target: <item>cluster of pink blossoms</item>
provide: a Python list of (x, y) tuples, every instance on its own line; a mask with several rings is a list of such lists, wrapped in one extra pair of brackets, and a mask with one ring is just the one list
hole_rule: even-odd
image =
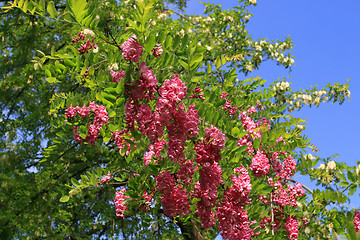
[(153, 54), (156, 58), (160, 57), (163, 52), (162, 45), (158, 43), (157, 43), (155, 47), (153, 48), (151, 52), (153, 52)]
[[(80, 44), (80, 48), (78, 48), (79, 54), (81, 55), (85, 53), (88, 53), (90, 49), (95, 48), (93, 49), (97, 49), (97, 45), (98, 44), (94, 43), (94, 38), (92, 38), (91, 42), (90, 42), (89, 38), (85, 44)], [(85, 35), (81, 32), (79, 32), (78, 35), (75, 35), (75, 38), (71, 39), (72, 43), (77, 43), (83, 40), (85, 40)]]
[(142, 197), (145, 201), (145, 203), (140, 205), (140, 210), (143, 211), (147, 211), (151, 208), (148, 206), (150, 206), (152, 198), (152, 195), (147, 193), (146, 191), (143, 191), (143, 195)]
[(81, 32), (79, 32), (78, 35), (75, 35), (75, 39), (74, 37), (71, 41), (74, 43), (76, 43), (82, 40), (85, 40), (85, 35)]
[(354, 226), (354, 228), (357, 234), (360, 230), (360, 211), (355, 211), (355, 216), (353, 220)]
[(85, 139), (84, 139), (80, 137), (80, 133), (76, 132), (79, 127), (73, 125), (73, 131), (74, 139), (79, 142), (85, 141), (91, 144), (92, 145), (94, 145), (97, 140), (97, 139), (99, 132), (104, 124), (108, 123), (108, 114), (107, 114), (105, 106), (100, 106), (94, 103), (95, 102), (90, 102), (89, 107), (86, 107), (85, 104), (81, 107), (78, 106), (74, 107), (72, 105), (68, 108), (66, 109), (65, 116), (68, 120), (70, 120), (76, 116), (78, 114), (82, 117), (84, 118), (88, 116), (92, 113), (94, 114), (94, 118), (93, 123), (90, 124), (89, 127), (88, 133)]
[(93, 49), (97, 49), (97, 44), (95, 43), (94, 45), (94, 40), (93, 38), (91, 44), (89, 38), (86, 43), (87, 44), (81, 44), (81, 46), (78, 50), (80, 55), (85, 54), (83, 53), (88, 53), (90, 49), (95, 48)]
[[(119, 152), (122, 148), (123, 150), (126, 146), (127, 151), (126, 151), (125, 155), (128, 156), (131, 150), (131, 144), (125, 140), (125, 136), (123, 135), (127, 134), (125, 129), (124, 129), (120, 131), (116, 130), (116, 131), (112, 133), (112, 136), (115, 142), (115, 144), (118, 146)], [(134, 147), (134, 150), (138, 149), (137, 148), (136, 144)], [(135, 139), (133, 138), (129, 139), (133, 141)]]
[(285, 221), (284, 226), (285, 230), (289, 233), (288, 238), (291, 240), (296, 240), (298, 237), (298, 221), (296, 217), (294, 216), (289, 216)]
[(116, 71), (111, 70), (110, 73), (112, 77), (112, 82), (118, 82), (116, 83), (120, 82), (120, 80), (124, 78), (125, 74), (125, 71), (116, 72)]
[(229, 111), (230, 117), (235, 116), (236, 113), (238, 109), (238, 107), (236, 106), (231, 105), (231, 100), (227, 99), (226, 96), (229, 95), (225, 92), (222, 92), (221, 97), (221, 99), (225, 99), (226, 101), (223, 107), (223, 108), (225, 111)]
[(269, 172), (270, 168), (269, 159), (260, 151), (258, 151), (256, 155), (253, 157), (252, 162), (249, 169), (254, 171), (254, 176), (261, 177), (259, 176), (267, 175)]
[(132, 36), (128, 38), (128, 41), (124, 42), (120, 47), (122, 51), (122, 54), (126, 60), (129, 60), (133, 62), (139, 62), (140, 58), (141, 57), (143, 52), (143, 48), (137, 41), (137, 39), (135, 35), (133, 34)]
[(97, 184), (101, 184), (100, 185), (105, 183), (108, 182), (109, 183), (111, 179), (111, 174), (107, 174), (107, 175), (102, 178), (102, 180)]
[(169, 171), (163, 171), (160, 175), (156, 176), (156, 182), (157, 190), (162, 194), (161, 201), (163, 205), (165, 214), (170, 217), (174, 217), (178, 215), (184, 215), (190, 213), (190, 208), (188, 199), (188, 195), (185, 189), (182, 189), (180, 185), (176, 185), (174, 178)]
[(202, 91), (203, 91), (200, 87), (196, 87), (194, 91), (193, 90), (193, 95), (189, 96), (189, 98), (198, 98), (202, 100), (203, 100), (205, 99), (204, 95)]
[(123, 187), (121, 190), (116, 192), (115, 200), (114, 200), (116, 212), (116, 216), (124, 218), (124, 214), (123, 214), (127, 209), (126, 204), (124, 204), (124, 200), (129, 197), (124, 195), (124, 194), (126, 191), (125, 187), (124, 189)]
[(251, 224), (248, 217), (246, 209), (244, 210), (245, 205), (249, 204), (251, 200), (249, 198), (250, 193), (252, 186), (250, 182), (250, 177), (245, 167), (242, 166), (235, 169), (235, 173), (240, 173), (239, 176), (233, 175), (232, 174), (231, 178), (233, 185), (224, 192), (224, 196), (222, 200), (218, 205), (218, 208), (216, 213), (217, 219), (219, 223), (219, 230), (223, 238), (233, 240), (239, 240), (241, 239), (245, 240), (250, 239), (254, 235), (254, 231), (250, 227)]
[(195, 191), (193, 197), (202, 199), (197, 202), (197, 212), (201, 220), (203, 228), (207, 228), (213, 226), (215, 223), (215, 214), (211, 209), (216, 206), (218, 184), (223, 184), (222, 175), (222, 171), (221, 166), (218, 165), (218, 162), (221, 158), (220, 151), (224, 148), (226, 139), (225, 135), (220, 130), (215, 127), (211, 125), (211, 127), (204, 130), (208, 133), (205, 136), (203, 142), (198, 142), (194, 148), (196, 152), (196, 160), (200, 167), (199, 174), (200, 172), (200, 183), (195, 186)]

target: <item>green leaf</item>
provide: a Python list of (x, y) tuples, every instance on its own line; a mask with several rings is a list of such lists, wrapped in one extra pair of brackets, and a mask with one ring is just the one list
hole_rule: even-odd
[(54, 5), (54, 3), (55, 2), (51, 1), (48, 3), (47, 10), (52, 18), (57, 18), (57, 11)]
[(240, 132), (239, 128), (235, 127), (231, 130), (231, 134), (235, 137), (239, 137), (238, 136)]
[(172, 36), (169, 34), (166, 38), (164, 45), (164, 46), (167, 50), (170, 49), (170, 48), (172, 44)]
[(61, 202), (65, 202), (64, 203), (69, 201), (70, 197), (69, 199), (69, 196), (65, 195), (61, 197), (59, 201)]
[(49, 83), (53, 83), (56, 82), (56, 78), (54, 77), (47, 77), (46, 79)]
[(71, 182), (75, 187), (80, 185), (80, 184), (76, 179), (72, 178), (71, 177)]
[(202, 61), (203, 57), (203, 55), (201, 54), (198, 54), (194, 55), (191, 59), (191, 64), (189, 65), (193, 65), (195, 63)]
[(156, 40), (154, 35), (150, 35), (146, 40), (144, 45), (145, 49), (146, 52), (150, 52), (154, 47), (156, 43)]
[(354, 184), (350, 186), (348, 194), (350, 195), (348, 196), (351, 196), (355, 193), (357, 189), (357, 185)]
[(353, 173), (349, 171), (347, 173), (348, 178), (351, 183), (355, 183), (356, 179)]
[(340, 172), (336, 172), (336, 176), (341, 180), (344, 182), (348, 181), (347, 180), (345, 176), (342, 172), (338, 171)]
[(23, 7), (22, 5), (22, 10), (26, 13), (27, 12), (28, 0), (25, 0)]
[(177, 50), (175, 49), (179, 46), (181, 39), (182, 38), (178, 35), (176, 35), (173, 42), (172, 47), (173, 50)]
[(272, 193), (273, 187), (271, 186), (267, 185), (262, 189), (260, 190), (260, 194), (266, 196), (264, 195), (268, 195), (271, 191)]
[(45, 69), (45, 76), (49, 78), (50, 76), (51, 78), (51, 71), (47, 69)]
[(181, 60), (179, 60), (180, 65), (186, 69), (187, 70), (189, 70), (189, 65), (185, 62)]
[(342, 187), (348, 187), (349, 185), (349, 183), (347, 182), (340, 182), (338, 185)]

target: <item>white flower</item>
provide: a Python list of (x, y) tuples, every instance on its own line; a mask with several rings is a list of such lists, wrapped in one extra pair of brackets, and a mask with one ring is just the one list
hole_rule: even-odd
[(245, 21), (249, 21), (249, 20), (251, 16), (249, 13), (248, 15), (247, 15), (244, 17)]
[(185, 33), (184, 29), (181, 29), (181, 31), (176, 33), (179, 35), (182, 39), (185, 35)]
[(257, 51), (262, 51), (262, 47), (260, 45), (256, 45), (255, 48)]
[(110, 71), (111, 70), (117, 71), (118, 69), (118, 65), (119, 64), (115, 63), (113, 64), (108, 67)]
[(296, 126), (299, 130), (303, 130), (304, 128), (304, 126), (302, 125), (298, 125)]
[(246, 70), (247, 70), (251, 72), (253, 69), (253, 68), (252, 64), (248, 64), (245, 66)]
[(356, 176), (359, 176), (360, 170), (360, 165), (356, 167)]
[(209, 51), (213, 49), (211, 46), (206, 46), (206, 49)]
[(325, 168), (325, 164), (319, 164), (321, 165), (317, 168), (320, 170), (326, 169)]
[(255, 5), (256, 4), (256, 0), (249, 0), (249, 3)]
[(167, 14), (163, 13), (161, 13), (158, 17), (158, 19), (162, 20), (166, 20), (167, 18)]
[[(309, 153), (310, 154), (305, 155), (304, 158), (307, 159), (313, 160), (317, 158), (313, 156), (313, 155)], [(321, 165), (320, 164), (320, 166), (321, 166)]]
[(153, 26), (156, 25), (156, 21), (154, 20), (152, 20), (151, 23)]
[(330, 161), (327, 166), (327, 171), (332, 170), (336, 170), (336, 163), (334, 161)]
[(351, 93), (350, 90), (347, 90), (346, 95), (348, 97), (350, 97)]
[(319, 104), (320, 102), (320, 98), (318, 97), (317, 96), (314, 100), (314, 104)]
[(99, 51), (99, 47), (93, 49), (93, 53), (97, 53)]
[(95, 35), (95, 34), (92, 30), (88, 29), (84, 29), (83, 32), (83, 34), (87, 36), (94, 37)]

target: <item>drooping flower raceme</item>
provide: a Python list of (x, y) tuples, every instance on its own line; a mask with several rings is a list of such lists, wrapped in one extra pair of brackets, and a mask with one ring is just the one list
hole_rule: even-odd
[(133, 62), (139, 62), (140, 58), (141, 57), (143, 52), (143, 48), (137, 41), (137, 39), (135, 35), (133, 34), (132, 36), (128, 38), (128, 41), (124, 42), (120, 47), (122, 50), (122, 54), (126, 60), (129, 60)]
[(124, 194), (126, 191), (126, 189), (124, 188), (122, 188), (121, 191), (117, 191), (116, 194), (115, 200), (114, 200), (116, 212), (116, 216), (124, 218), (124, 211), (128, 210), (124, 203), (124, 200), (127, 198), (129, 198), (129, 196), (125, 196)]
[(120, 80), (124, 78), (125, 74), (125, 71), (116, 72), (116, 71), (111, 70), (110, 74), (111, 74), (113, 80), (111, 81), (114, 82), (118, 82), (116, 83), (120, 82)]
[(80, 128), (77, 126), (73, 126), (73, 129), (74, 139), (79, 142), (85, 141), (91, 144), (92, 145), (94, 145), (97, 140), (98, 135), (101, 129), (104, 124), (108, 123), (108, 114), (106, 110), (105, 106), (100, 106), (94, 103), (95, 102), (90, 102), (89, 107), (86, 107), (85, 104), (81, 108), (78, 106), (74, 107), (71, 105), (65, 112), (65, 116), (69, 121), (73, 118), (78, 114), (82, 117), (84, 118), (88, 116), (92, 113), (94, 114), (94, 118), (93, 123), (89, 124), (88, 134), (87, 135), (85, 139), (81, 138), (79, 133), (76, 131)]
[(153, 53), (156, 58), (160, 57), (163, 52), (162, 45), (158, 43), (157, 42), (156, 47), (153, 48), (151, 52), (153, 52)]
[(360, 230), (360, 211), (356, 211), (355, 214), (355, 216), (353, 220), (354, 226), (354, 228), (357, 234)]
[(253, 157), (252, 162), (249, 169), (254, 171), (254, 175), (258, 177), (268, 174), (270, 169), (269, 159), (260, 151), (258, 151), (256, 155)]

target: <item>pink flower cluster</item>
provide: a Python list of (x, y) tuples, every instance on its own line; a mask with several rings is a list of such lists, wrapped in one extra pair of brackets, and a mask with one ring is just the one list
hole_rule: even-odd
[(360, 211), (355, 211), (355, 215), (353, 220), (354, 226), (354, 228), (357, 234), (360, 230)]
[(124, 78), (125, 74), (125, 71), (116, 72), (116, 71), (111, 70), (110, 73), (112, 77), (112, 82), (118, 82), (116, 83), (120, 82), (120, 80)]
[(141, 76), (140, 79), (138, 79), (134, 81), (128, 82), (130, 83), (126, 85), (127, 95), (134, 101), (134, 105), (140, 101), (144, 100), (147, 102), (154, 98), (154, 93), (156, 93), (157, 92), (156, 87), (158, 83), (153, 71), (149, 69), (143, 61), (140, 65)]
[(218, 165), (218, 162), (221, 158), (220, 151), (224, 148), (226, 139), (225, 135), (220, 130), (215, 127), (211, 125), (211, 127), (204, 130), (208, 133), (205, 136), (203, 142), (199, 142), (195, 145), (196, 157), (196, 161), (201, 167), (199, 171), (200, 175), (200, 183), (195, 186), (195, 191), (193, 197), (202, 199), (197, 202), (197, 212), (201, 220), (203, 228), (207, 228), (215, 224), (215, 215), (211, 208), (216, 207), (217, 194), (217, 190), (218, 184), (223, 184), (222, 175), (222, 171), (221, 166)]
[(128, 41), (124, 42), (120, 47), (122, 50), (122, 54), (126, 60), (129, 60), (133, 62), (139, 62), (140, 58), (141, 57), (143, 52), (143, 48), (137, 41), (136, 35), (133, 34), (132, 36), (128, 38)]
[(219, 230), (223, 238), (228, 239), (240, 240), (241, 239), (250, 239), (254, 234), (253, 230), (250, 227), (250, 222), (246, 210), (244, 210), (245, 205), (249, 204), (250, 202), (249, 196), (252, 186), (250, 182), (250, 177), (245, 167), (241, 166), (234, 170), (237, 173), (242, 173), (237, 177), (236, 175), (232, 175), (231, 178), (233, 185), (224, 192), (224, 196), (220, 204), (218, 204), (218, 208), (216, 213), (217, 219), (219, 223)]
[(225, 111), (229, 111), (229, 113), (230, 117), (234, 116), (236, 113), (238, 109), (238, 107), (236, 106), (231, 105), (231, 100), (230, 100), (225, 97), (229, 95), (225, 92), (222, 92), (221, 99), (225, 99), (226, 101), (223, 107), (223, 108)]
[(111, 176), (111, 174), (107, 174), (107, 175), (102, 178), (102, 180), (97, 184), (101, 184), (99, 185), (106, 183), (106, 182), (110, 182)]
[(253, 157), (252, 162), (250, 166), (250, 170), (254, 171), (254, 176), (259, 177), (263, 176), (268, 174), (270, 169), (269, 159), (260, 151), (258, 151), (256, 155)]
[[(124, 148), (127, 147), (127, 151), (126, 151), (125, 155), (128, 156), (131, 150), (131, 144), (129, 142), (125, 141), (125, 137), (124, 135), (126, 134), (126, 130), (122, 130), (120, 131), (116, 130), (116, 131), (112, 133), (112, 136), (115, 142), (115, 143), (118, 147), (119, 151)], [(134, 147), (134, 150), (138, 149), (137, 148), (136, 144)], [(133, 141), (135, 139), (133, 138), (129, 139)]]
[(158, 43), (157, 42), (156, 47), (154, 47), (151, 51), (156, 58), (160, 57), (163, 52), (162, 45)]
[(97, 140), (97, 139), (99, 132), (104, 124), (108, 123), (108, 114), (107, 114), (105, 106), (100, 106), (94, 103), (95, 102), (90, 102), (89, 107), (86, 107), (85, 104), (81, 107), (78, 106), (74, 107), (72, 105), (68, 108), (66, 109), (65, 116), (68, 120), (70, 120), (76, 116), (78, 114), (82, 117), (84, 118), (88, 116), (92, 113), (94, 114), (94, 118), (93, 123), (92, 122), (89, 126), (88, 134), (84, 141), (84, 139), (80, 137), (80, 133), (76, 132), (79, 127), (73, 125), (73, 129), (74, 139), (79, 142), (85, 141), (91, 144), (92, 145), (94, 145)]
[(89, 38), (86, 43), (87, 44), (81, 44), (81, 46), (78, 50), (80, 55), (85, 54), (83, 53), (88, 53), (91, 48), (97, 49), (97, 44), (95, 43), (94, 45), (94, 39), (92, 39), (92, 43), (91, 44)]
[(170, 217), (176, 217), (174, 216), (189, 214), (190, 212), (190, 208), (188, 199), (188, 195), (185, 189), (182, 189), (180, 185), (176, 186), (174, 178), (169, 171), (163, 171), (160, 175), (156, 176), (156, 182), (157, 190), (162, 194), (161, 201), (163, 205), (165, 214)]
[(193, 90), (193, 95), (189, 96), (189, 98), (198, 98), (202, 100), (206, 99), (205, 98), (203, 93), (201, 92), (203, 91), (200, 87), (196, 87), (194, 91)]
[(276, 189), (274, 193), (270, 196), (272, 196), (272, 201), (276, 203), (276, 204), (280, 206), (284, 206), (289, 205), (295, 207), (297, 206), (297, 198), (302, 197), (305, 193), (305, 192), (301, 184), (296, 184), (295, 187), (292, 185), (285, 185), (285, 186), (282, 184), (280, 178), (274, 185), (272, 178), (269, 178), (269, 185), (274, 187)]
[(296, 217), (297, 216), (290, 216), (286, 218), (284, 225), (285, 230), (289, 233), (288, 238), (291, 240), (296, 240), (298, 237), (298, 221)]
[(127, 198), (129, 198), (129, 196), (125, 196), (124, 194), (126, 191), (126, 189), (124, 188), (122, 188), (121, 191), (117, 191), (116, 193), (115, 200), (114, 200), (116, 212), (116, 216), (124, 218), (124, 213), (127, 209), (126, 204), (124, 204), (124, 200)]
[(71, 41), (74, 43), (81, 41), (81, 40), (85, 40), (85, 35), (81, 32), (79, 32), (78, 35), (75, 35), (75, 39), (74, 37)]
[[(290, 155), (283, 159), (283, 161), (279, 161), (278, 157), (279, 155), (279, 153), (278, 152), (274, 152), (272, 157), (271, 160), (271, 161), (273, 165), (274, 173), (276, 173), (278, 177), (284, 180), (286, 180), (290, 179), (290, 177), (294, 175), (296, 168), (296, 163), (292, 156)], [(283, 152), (280, 152), (280, 154), (284, 155), (287, 153)]]
[(147, 193), (146, 191), (143, 191), (143, 195), (142, 197), (145, 201), (145, 203), (140, 205), (140, 210), (143, 211), (147, 211), (151, 208), (148, 206), (150, 206), (152, 198), (152, 195)]

